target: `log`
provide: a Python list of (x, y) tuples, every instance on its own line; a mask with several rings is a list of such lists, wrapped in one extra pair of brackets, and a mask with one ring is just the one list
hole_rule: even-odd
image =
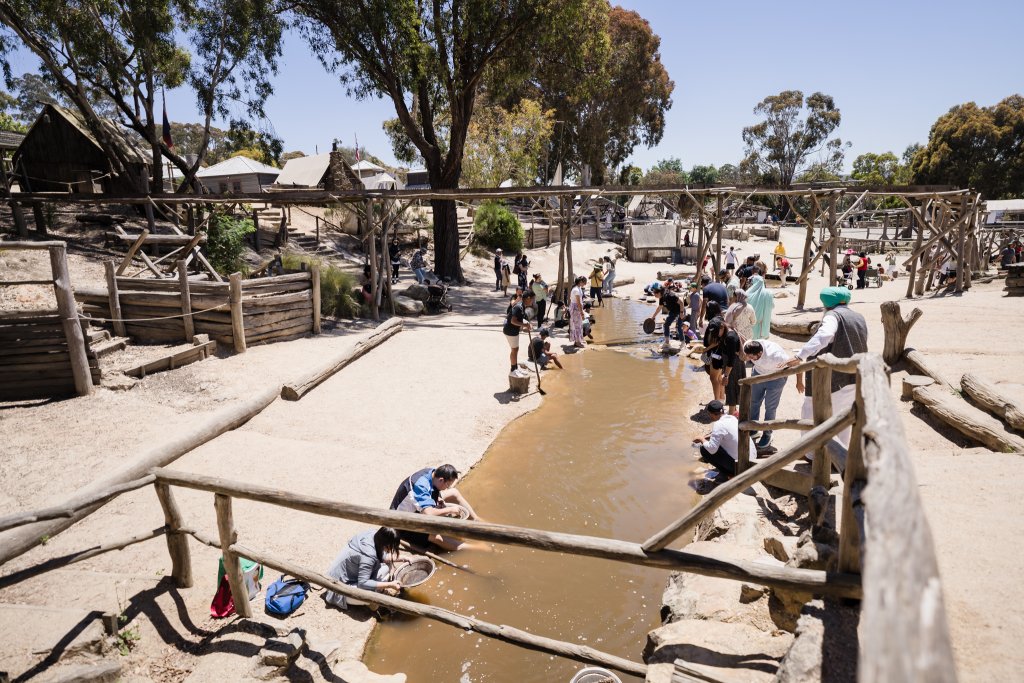
[(115, 263), (110, 260), (104, 263), (108, 294), (109, 316), (116, 336), (125, 337), (126, 333), (120, 303), (118, 287), (115, 272)]
[(861, 418), (864, 430), (863, 455), (869, 484), (864, 488), (865, 535), (862, 544), (865, 549), (863, 565), (864, 594), (861, 606), (858, 664), (858, 681), (924, 681), (939, 683), (956, 683), (956, 670), (946, 621), (941, 582), (929, 524), (918, 495), (918, 488), (899, 410), (891, 396), (888, 378), (882, 358), (871, 353), (861, 363), (860, 377), (864, 414)]
[(726, 560), (708, 555), (666, 549), (649, 554), (637, 543), (534, 529), (388, 510), (347, 503), (259, 485), (159, 468), (152, 471), (158, 481), (178, 486), (228, 495), (234, 498), (256, 501), (326, 516), (428, 533), (438, 533), (467, 539), (508, 544), (540, 550), (608, 559), (632, 564), (687, 571), (713, 577), (741, 580), (818, 594), (856, 598), (860, 596), (860, 585), (857, 577), (819, 571), (766, 565), (755, 562)]
[(97, 504), (103, 504), (124, 493), (147, 486), (155, 481), (155, 477), (150, 473), (141, 478), (109, 486), (82, 500), (71, 506), (64, 504), (57, 505), (26, 512), (12, 514), (0, 518), (0, 532), (6, 531), (27, 524), (61, 518), (69, 518), (82, 509)]
[(144, 229), (129, 249), (126, 255), (116, 270), (116, 274), (119, 275), (123, 274), (130, 264), (133, 258), (142, 246), (150, 232), (148, 229)]
[(313, 326), (313, 334), (318, 335), (321, 333), (321, 303), (320, 280), (320, 268), (319, 264), (313, 264), (311, 271), (312, 316)]
[(352, 347), (337, 355), (329, 361), (300, 380), (287, 384), (282, 388), (281, 395), (285, 400), (296, 401), (328, 378), (388, 339), (403, 329), (403, 321), (399, 318), (393, 318), (376, 327), (373, 331), (366, 335)]
[(747, 420), (739, 423), (739, 429), (750, 431), (755, 431), (789, 429), (805, 431), (812, 430), (815, 426), (813, 420), (793, 419), (776, 419), (772, 420)]
[[(817, 425), (825, 422), (832, 416), (831, 391), (832, 369), (827, 367), (813, 369), (811, 376), (812, 419)], [(828, 489), (831, 477), (831, 454), (825, 447), (826, 440), (821, 443), (815, 452), (812, 464), (812, 474), (815, 485)]]
[[(112, 240), (133, 244), (144, 236), (143, 245), (152, 245), (182, 247), (190, 245), (196, 238), (186, 235), (160, 235), (146, 234), (150, 231), (145, 230), (138, 235), (130, 234), (107, 233), (107, 237)], [(198, 236), (198, 244), (206, 244), (206, 235)]]
[(507, 625), (498, 625), (440, 608), (406, 599), (391, 597), (375, 591), (368, 591), (344, 584), (284, 559), (237, 544), (231, 548), (237, 554), (276, 570), (357, 600), (390, 608), (403, 613), (423, 617), (453, 626), (463, 631), (476, 632), (491, 638), (530, 649), (548, 653), (585, 663), (595, 664), (644, 678), (648, 666), (584, 646), (536, 635)]
[(961, 386), (964, 392), (980, 406), (1008, 424), (1013, 429), (1024, 431), (1024, 411), (1018, 403), (1001, 393), (996, 385), (988, 380), (972, 373), (965, 373), (961, 379)]
[(809, 451), (823, 446), (837, 433), (853, 423), (856, 416), (854, 410), (847, 410), (840, 414), (829, 418), (811, 430), (794, 444), (738, 474), (725, 483), (717, 487), (681, 518), (645, 541), (642, 547), (644, 551), (651, 553), (661, 551), (674, 541), (696, 528), (699, 523), (729, 500), (757, 482), (784, 468), (788, 464), (799, 459)]
[(177, 260), (176, 265), (178, 275), (180, 290), (181, 311), (183, 315), (184, 330), (185, 340), (191, 342), (195, 334), (194, 323), (192, 315), (192, 310), (191, 295), (186, 264), (185, 260)]
[(909, 375), (903, 378), (901, 395), (903, 399), (908, 400), (913, 399), (913, 392), (916, 388), (921, 387), (929, 386), (935, 383), (934, 379), (925, 375)]
[(618, 278), (613, 281), (613, 287), (618, 287), (635, 283), (635, 278), (631, 276), (630, 277)]
[(87, 356), (84, 334), (79, 320), (67, 263), (66, 248), (62, 242), (60, 245), (49, 248), (49, 253), (54, 282), (53, 287), (57, 302), (58, 313), (62, 321), (71, 360), (72, 373), (77, 394), (81, 396), (89, 395), (93, 392), (94, 387)]
[(274, 341), (283, 341), (301, 337), (312, 332), (312, 321), (305, 317), (300, 324), (293, 326), (277, 328), (264, 332), (258, 332), (248, 336), (248, 342), (251, 343)]
[(190, 588), (194, 583), (192, 571), (191, 555), (186, 536), (180, 532), (183, 523), (183, 519), (170, 487), (165, 484), (157, 484), (155, 488), (164, 516), (167, 531), (166, 540), (172, 563), (172, 576), (178, 588)]
[(913, 399), (922, 405), (938, 418), (970, 438), (997, 452), (1010, 453), (1024, 451), (1024, 438), (1007, 432), (1001, 422), (983, 411), (965, 402), (957, 395), (944, 390), (941, 386), (918, 387), (913, 392)]
[(247, 618), (252, 617), (252, 609), (241, 566), (239, 556), (232, 550), (232, 546), (237, 542), (237, 533), (233, 523), (232, 500), (229, 496), (217, 493), (214, 500), (220, 544), (222, 553), (225, 572), (227, 576), (233, 599), (235, 611), (240, 617)]
[(297, 273), (293, 273), (263, 278), (259, 278), (244, 280), (242, 283), (243, 290), (255, 290), (259, 289), (287, 283), (306, 282), (311, 282), (311, 273), (307, 271)]
[(531, 376), (529, 375), (522, 376), (510, 373), (508, 376), (509, 384), (509, 391), (516, 394), (525, 394), (529, 392)]
[(808, 338), (814, 334), (820, 324), (820, 319), (808, 320), (785, 320), (773, 319), (770, 325), (772, 333), (796, 336), (804, 336)]
[(209, 341), (189, 348), (123, 371), (125, 375), (141, 378), (154, 373), (175, 369), (205, 359), (212, 353), (216, 353), (217, 341)]
[(959, 393), (957, 389), (942, 376), (939, 372), (929, 365), (923, 353), (915, 349), (907, 349), (903, 354), (903, 358), (921, 373), (932, 378), (935, 382), (944, 387), (953, 393)]
[(243, 424), (264, 409), (278, 397), (279, 389), (275, 387), (260, 392), (248, 399), (237, 404), (223, 408), (204, 420), (194, 422), (195, 426), (176, 435), (166, 442), (143, 452), (136, 457), (128, 459), (128, 463), (118, 470), (80, 489), (62, 504), (66, 507), (81, 508), (69, 518), (28, 525), (18, 530), (0, 535), (0, 566), (42, 543), (41, 539), (55, 536), (101, 507), (102, 503), (88, 504), (89, 500), (112, 486), (135, 480), (146, 475), (150, 469), (170, 464), (183, 455), (222, 434)]
[(236, 272), (229, 277), (231, 319), (232, 323), (232, 333), (234, 349), (236, 353), (244, 353), (246, 350), (246, 343), (241, 298), (242, 294), (241, 285), (241, 274)]
[(915, 307), (906, 318), (901, 316), (900, 305), (896, 300), (881, 303), (881, 317), (884, 329), (884, 342), (883, 359), (888, 365), (893, 366), (899, 361), (905, 351), (907, 337), (911, 329), (924, 313), (919, 309)]

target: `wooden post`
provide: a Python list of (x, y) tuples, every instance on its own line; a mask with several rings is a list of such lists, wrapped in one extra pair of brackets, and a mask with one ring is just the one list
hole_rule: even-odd
[(39, 235), (47, 235), (47, 226), (41, 203), (37, 203), (32, 204), (33, 213), (36, 226), (36, 230)]
[(883, 360), (890, 366), (894, 365), (902, 358), (906, 345), (907, 337), (911, 328), (923, 314), (920, 309), (914, 308), (906, 319), (901, 316), (900, 303), (893, 301), (888, 301), (881, 304), (882, 321), (884, 330), (884, 341)]
[(261, 249), (261, 241), (259, 221), (259, 215), (257, 209), (252, 209), (252, 221), (255, 229), (253, 234), (254, 244), (254, 250), (258, 253)]
[[(739, 440), (738, 446), (737, 473), (741, 473), (750, 467), (750, 443), (749, 432), (741, 429), (738, 434)], [(752, 389), (750, 384), (741, 384), (739, 396), (739, 422), (742, 423), (750, 419), (750, 410)]]
[(229, 276), (229, 296), (233, 343), (236, 353), (244, 353), (246, 350), (246, 343), (244, 329), (242, 302), (241, 282), (242, 278), (241, 274), (237, 272)]
[(285, 212), (282, 207), (282, 213), (279, 228), (280, 241), (281, 245), (287, 245), (289, 238), (287, 227), (287, 220)]
[(312, 308), (313, 334), (321, 334), (321, 304), (320, 281), (320, 268), (319, 264), (315, 263), (311, 265), (311, 282)]
[[(816, 367), (811, 374), (813, 420), (816, 425), (820, 425), (832, 416), (831, 391), (832, 369), (828, 367)], [(828, 491), (831, 475), (831, 458), (828, 450), (824, 445), (815, 451), (812, 469), (814, 485), (821, 485)]]
[[(319, 247), (320, 241), (320, 216), (315, 216), (316, 239), (316, 243)], [(289, 205), (289, 213), (291, 208)]]
[(122, 275), (130, 264), (132, 259), (139, 250), (142, 247), (150, 233), (149, 229), (144, 229), (135, 242), (132, 244), (123, 260), (116, 270), (116, 275)]
[(186, 212), (187, 231), (189, 235), (195, 236), (196, 232), (196, 220), (194, 208), (191, 204), (187, 204), (185, 208)]
[[(957, 232), (957, 269), (955, 291), (958, 293), (963, 292), (965, 283), (965, 270), (969, 268), (970, 264), (966, 257), (966, 248), (967, 228), (965, 220), (961, 220), (959, 228)], [(960, 200), (960, 210), (961, 218), (971, 209), (967, 195), (961, 195)]]
[(702, 267), (705, 254), (705, 219), (702, 205), (698, 207), (697, 215), (698, 219), (698, 235), (697, 256), (695, 264), (697, 271), (697, 280), (700, 281), (700, 277), (704, 274)]
[(194, 584), (190, 551), (187, 536), (180, 531), (184, 525), (182, 516), (169, 485), (157, 482), (154, 486), (162, 508), (167, 529), (166, 540), (172, 563), (172, 576), (178, 588), (189, 588)]
[(113, 327), (115, 334), (120, 337), (126, 337), (127, 335), (120, 304), (119, 291), (116, 281), (115, 269), (115, 265), (113, 261), (108, 261), (104, 263), (108, 294), (109, 309)]
[[(919, 256), (909, 264), (908, 282), (906, 298), (913, 298), (915, 286), (915, 281), (918, 267), (923, 261), (923, 257)], [(923, 243), (923, 236), (924, 226), (916, 217), (912, 210), (908, 219), (912, 228), (916, 225), (917, 231), (917, 237), (915, 245), (915, 253), (919, 250)], [(927, 202), (924, 203), (921, 213), (924, 214), (927, 212)]]
[(863, 458), (863, 431), (865, 410), (860, 373), (856, 375), (857, 380), (855, 406), (856, 412), (843, 475), (843, 486), (842, 507), (839, 513), (839, 537), (838, 566), (840, 572), (857, 574), (861, 573), (861, 558), (862, 548), (861, 527), (863, 523), (864, 511), (862, 492), (866, 483), (867, 473)]
[[(13, 220), (17, 233), (20, 238), (26, 238), (28, 235), (27, 225), (20, 204), (12, 199), (10, 199), (9, 203), (12, 213)], [(6, 151), (0, 151), (0, 181), (7, 196), (10, 197), (10, 191), (11, 189), (9, 176), (7, 170), (7, 164)]]
[(375, 321), (379, 321), (380, 317), (378, 301), (378, 267), (377, 258), (376, 239), (373, 214), (374, 210), (374, 201), (368, 198), (365, 202), (367, 238), (369, 247), (369, 259), (371, 270), (371, 296), (370, 300), (371, 316)]
[(566, 255), (568, 278), (571, 286), (575, 278), (573, 267), (572, 244), (572, 225), (573, 221), (572, 196), (564, 196), (563, 200), (565, 208), (564, 221), (564, 227), (566, 234)]
[(195, 333), (191, 304), (190, 287), (186, 264), (185, 260), (178, 260), (176, 264), (180, 287), (181, 308), (183, 317), (185, 341), (192, 343)]
[[(801, 274), (799, 291), (798, 296), (797, 308), (802, 310), (805, 304), (807, 292), (809, 273), (813, 266), (810, 255), (812, 243), (814, 238), (814, 223), (817, 217), (817, 213), (813, 203), (811, 209), (806, 220), (807, 226), (801, 268)], [(783, 282), (785, 282), (785, 274), (783, 274)]]
[[(144, 206), (145, 215), (147, 220), (147, 228), (151, 234), (155, 231), (155, 217), (153, 209), (153, 203), (150, 196), (150, 201), (146, 202)], [(141, 188), (144, 195), (150, 195), (150, 182), (149, 173), (144, 169), (140, 174)], [(163, 189), (158, 187), (158, 191)]]
[(724, 203), (725, 197), (720, 193), (717, 198), (717, 205), (715, 225), (716, 236), (715, 271), (716, 276), (723, 266), (722, 257), (722, 231), (723, 225)]
[(71, 285), (65, 245), (61, 243), (48, 248), (51, 264), (54, 290), (58, 309), (67, 343), (76, 391), (79, 395), (90, 395), (94, 389), (86, 351), (85, 341)]
[(829, 204), (827, 222), (827, 226), (830, 236), (830, 241), (829, 246), (830, 250), (829, 281), (830, 286), (835, 286), (837, 282), (839, 234), (837, 230), (841, 229), (836, 225), (836, 206), (837, 198), (835, 192), (829, 196)]
[(252, 611), (246, 587), (239, 557), (229, 548), (237, 542), (237, 534), (233, 523), (232, 500), (229, 496), (218, 493), (215, 496), (215, 506), (221, 551), (225, 570), (230, 587), (236, 613), (243, 618), (248, 618), (252, 616)]

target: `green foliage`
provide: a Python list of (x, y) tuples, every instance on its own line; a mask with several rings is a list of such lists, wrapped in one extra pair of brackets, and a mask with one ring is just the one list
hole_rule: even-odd
[(544, 111), (536, 101), (524, 99), (509, 110), (496, 106), (485, 105), (478, 107), (468, 131), (468, 136), (463, 163), (463, 184), (468, 187), (496, 187), (510, 178), (515, 186), (535, 185), (541, 164), (542, 154), (551, 136), (554, 124), (553, 110)]
[(675, 156), (670, 158), (659, 160), (644, 176), (641, 184), (647, 186), (670, 185), (684, 185), (690, 182), (689, 176), (683, 168), (681, 160)]
[(523, 250), (524, 232), (519, 220), (508, 208), (497, 202), (489, 201), (484, 203), (476, 210), (474, 225), (474, 234), (478, 242), (490, 248), (501, 248), (508, 252), (517, 252)]
[[(116, 646), (119, 652), (123, 656), (127, 656), (134, 648), (137, 642), (141, 640), (141, 633), (137, 625), (133, 627), (126, 627), (119, 630), (116, 639)], [(118, 623), (122, 625), (126, 624), (128, 617), (123, 613), (118, 616)]]
[(1009, 198), (1024, 196), (1024, 95), (1011, 95), (992, 107), (980, 107), (972, 102), (956, 106), (940, 117), (932, 127), (927, 145), (915, 153), (911, 162), (914, 181), (921, 184), (946, 184), (978, 190), (987, 199)]
[(218, 211), (212, 215), (210, 219), (206, 245), (209, 259), (211, 263), (218, 272), (226, 275), (238, 271), (243, 265), (241, 257), (245, 247), (245, 237), (255, 231), (255, 226), (250, 218), (239, 218), (223, 212)]
[(643, 179), (643, 172), (640, 167), (633, 165), (629, 165), (621, 168), (618, 178), (618, 183), (621, 185), (640, 185)]
[(226, 133), (223, 143), (209, 159), (212, 164), (237, 155), (246, 156), (268, 165), (279, 166), (283, 148), (283, 141), (272, 133), (267, 131), (257, 131), (247, 125), (244, 121), (232, 120), (229, 129)]
[(294, 254), (283, 254), (282, 259), (282, 264), (285, 269), (295, 270), (300, 268), (303, 262), (308, 267), (314, 264), (319, 265), (320, 271), (320, 282), (321, 314), (328, 316), (350, 318), (360, 317), (363, 313), (362, 306), (355, 277), (339, 268), (319, 259), (304, 257)]
[(14, 119), (11, 115), (4, 112), (0, 112), (0, 130), (23, 133), (27, 132), (28, 127)]
[(842, 165), (846, 147), (838, 137), (831, 137), (841, 121), (841, 115), (832, 97), (819, 92), (814, 93), (805, 99), (802, 92), (794, 90), (767, 97), (754, 108), (754, 113), (764, 118), (761, 122), (743, 129), (742, 134), (748, 156), (744, 161), (751, 170), (755, 169), (763, 176), (772, 175), (782, 187), (789, 187), (798, 175), (809, 170), (809, 165), (815, 166), (814, 174), (837, 173)]
[(713, 185), (718, 182), (719, 174), (718, 169), (713, 165), (694, 165), (689, 172), (689, 181), (694, 184)]

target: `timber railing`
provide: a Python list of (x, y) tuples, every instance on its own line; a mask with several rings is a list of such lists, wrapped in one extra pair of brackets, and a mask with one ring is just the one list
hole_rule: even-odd
[(67, 261), (66, 243), (59, 241), (39, 242), (0, 242), (0, 250), (47, 250), (50, 260), (51, 278), (43, 280), (0, 280), (0, 287), (32, 285), (52, 286), (56, 299), (56, 309), (28, 311), (11, 311), (0, 313), (0, 400), (7, 401), (55, 397), (74, 394), (87, 395), (93, 392), (95, 368), (90, 367), (85, 338), (74, 300)]
[(113, 263), (107, 263), (106, 288), (77, 288), (74, 296), (82, 305), (84, 315), (99, 322), (111, 322), (116, 334), (150, 342), (192, 341), (195, 334), (208, 334), (219, 341), (232, 345), (237, 352), (244, 352), (248, 344), (295, 339), (311, 332), (320, 333), (320, 273), (315, 263), (308, 272), (245, 280), (237, 273), (230, 276), (228, 282), (192, 281), (187, 275), (185, 261), (177, 261), (178, 277), (173, 279), (135, 278), (116, 276)]
[[(819, 391), (814, 424), (798, 420), (742, 421), (742, 430), (792, 428), (807, 431), (794, 445), (753, 465), (745, 453), (736, 477), (713, 491), (692, 511), (643, 543), (377, 509), (263, 486), (157, 467), (140, 477), (94, 490), (70, 503), (0, 518), (0, 532), (45, 520), (77, 519), (127, 491), (153, 485), (164, 514), (164, 526), (123, 539), (94, 546), (0, 577), (0, 588), (99, 554), (163, 536), (171, 557), (173, 579), (182, 588), (193, 584), (188, 536), (221, 552), (237, 612), (247, 618), (252, 612), (239, 562), (242, 557), (359, 600), (430, 619), (528, 648), (643, 676), (647, 665), (587, 647), (546, 637), (439, 608), (352, 587), (240, 541), (234, 521), (233, 500), (240, 499), (369, 524), (590, 557), (747, 582), (834, 598), (861, 601), (858, 678), (861, 682), (956, 681), (931, 535), (918, 496), (900, 419), (890, 392), (886, 368), (880, 356), (864, 355), (849, 359), (820, 358), (776, 373), (748, 378), (742, 387), (814, 368), (814, 388), (829, 387), (830, 372), (855, 373), (858, 388), (853, 406), (836, 415), (824, 414), (829, 393)], [(853, 434), (846, 460), (839, 516), (840, 543), (838, 572), (809, 570), (718, 558), (708, 554), (667, 548), (729, 499), (809, 451), (816, 452), (814, 476), (829, 481), (829, 439), (848, 426)], [(214, 493), (217, 534), (208, 534), (185, 519), (172, 494), (175, 486)], [(10, 551), (0, 536), (0, 565), (39, 543), (33, 539)]]

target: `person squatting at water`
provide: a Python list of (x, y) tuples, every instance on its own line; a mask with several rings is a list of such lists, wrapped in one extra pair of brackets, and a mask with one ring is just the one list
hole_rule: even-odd
[[(713, 400), (707, 404), (706, 408), (712, 422), (712, 427), (710, 433), (703, 437), (694, 438), (693, 445), (699, 446), (700, 460), (713, 466), (719, 471), (725, 481), (736, 475), (736, 464), (738, 457), (738, 421), (736, 417), (725, 414), (725, 409), (721, 401)], [(755, 449), (751, 439), (751, 453)]]
[[(809, 341), (796, 353), (796, 357), (786, 363), (786, 367), (792, 367), (804, 361), (810, 360), (827, 353), (841, 359), (850, 357), (867, 351), (868, 331), (864, 317), (846, 306), (851, 299), (851, 292), (845, 287), (833, 286), (821, 290), (820, 299), (826, 310), (818, 329)], [(850, 407), (855, 400), (856, 388), (856, 375), (847, 373), (833, 372), (831, 376), (831, 394), (832, 414), (836, 415)], [(812, 378), (814, 370), (807, 373), (806, 385), (802, 375), (797, 375), (796, 385), (798, 390), (805, 395), (801, 419), (811, 419), (813, 415), (812, 400)], [(852, 428), (848, 427), (836, 436), (844, 448), (848, 447)]]
[(652, 292), (659, 301), (650, 319), (656, 321), (658, 315), (664, 307), (667, 315), (663, 327), (663, 348), (670, 347), (670, 335), (672, 324), (676, 324), (677, 335), (680, 340), (685, 340), (683, 328), (683, 302), (675, 292), (667, 289), (659, 283), (654, 283), (651, 287)]
[[(401, 482), (390, 505), (390, 510), (448, 517), (460, 517), (458, 507), (445, 505), (453, 503), (465, 508), (470, 520), (480, 520), (472, 507), (454, 486), (459, 477), (459, 472), (451, 464), (445, 464), (435, 468), (425, 468), (414, 473)], [(446, 550), (457, 550), (470, 547), (477, 547), (468, 542), (438, 534), (432, 534), (399, 530), (399, 537), (417, 550), (426, 548), (430, 542)]]
[(531, 289), (522, 293), (521, 300), (511, 305), (502, 330), (510, 348), (510, 373), (518, 376), (522, 374), (518, 366), (518, 353), (520, 342), (520, 331), (528, 331), (532, 329), (527, 319), (526, 309), (534, 304), (535, 295)]
[[(399, 532), (389, 527), (381, 527), (375, 531), (369, 530), (358, 534), (351, 538), (346, 547), (335, 559), (327, 572), (327, 576), (347, 585), (370, 591), (398, 593), (402, 587), (399, 582), (389, 580), (399, 555)], [(328, 590), (323, 595), (327, 604), (344, 610), (351, 606), (368, 605), (365, 602)]]
[(528, 355), (529, 360), (539, 364), (542, 369), (547, 369), (547, 364), (550, 362), (560, 369), (563, 367), (558, 359), (557, 354), (551, 350), (550, 340), (549, 342), (550, 331), (546, 328), (540, 328), (538, 336), (533, 338), (529, 346)]

